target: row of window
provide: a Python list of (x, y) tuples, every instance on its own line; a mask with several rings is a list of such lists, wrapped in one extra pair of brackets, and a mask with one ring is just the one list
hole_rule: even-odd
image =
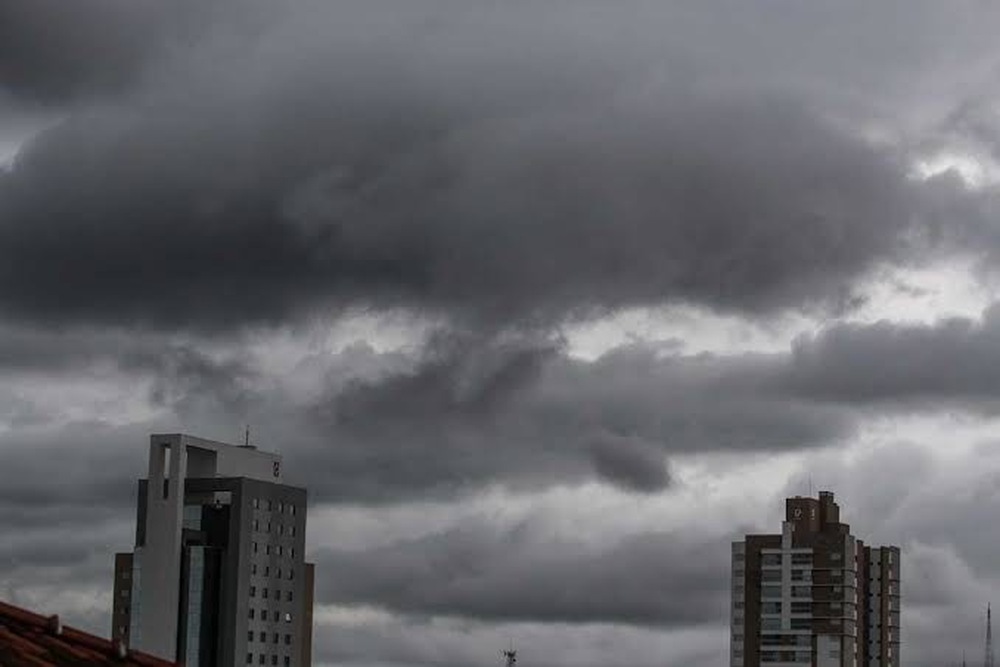
[[(284, 555), (286, 550), (282, 545), (274, 545), (275, 553), (279, 556)], [(253, 553), (260, 553), (259, 545), (257, 541), (252, 541), (252, 549)], [(288, 557), (295, 558), (295, 547), (287, 547)], [(270, 555), (272, 552), (272, 545), (268, 544), (265, 544), (265, 555)]]
[[(259, 656), (258, 664), (263, 665), (267, 664), (266, 655), (262, 653)], [(283, 656), (283, 663), (284, 667), (290, 667), (291, 661), (290, 656)], [(278, 655), (271, 655), (270, 665), (278, 665)], [(246, 664), (253, 664), (253, 653), (247, 653), (247, 657)]]
[[(260, 519), (256, 518), (253, 521), (253, 530), (257, 532), (261, 532), (261, 523)], [(287, 534), (295, 537), (296, 529), (295, 525), (289, 525), (287, 528)], [(272, 525), (271, 521), (265, 521), (264, 524), (265, 527), (263, 532), (271, 533)], [(277, 526), (277, 531), (278, 535), (283, 535), (286, 531), (286, 527), (280, 523)]]
[[(255, 636), (259, 637), (259, 642), (263, 643), (267, 643), (267, 633), (264, 631), (260, 631), (259, 635), (255, 635), (255, 631), (251, 630), (248, 633), (248, 641), (252, 643), (255, 641)], [(284, 634), (284, 641), (285, 645), (291, 645), (291, 634)], [(273, 643), (278, 645), (281, 634), (275, 632), (273, 635)]]
[[(264, 600), (269, 598), (269, 589), (266, 587), (262, 587), (261, 592), (261, 596)], [(273, 599), (280, 601), (281, 597), (281, 593), (280, 589), (273, 589)], [(256, 597), (257, 593), (257, 587), (251, 584), (249, 593), (250, 597)], [(289, 589), (286, 593), (286, 601), (291, 602), (293, 599), (293, 591)]]
[[(782, 614), (783, 606), (782, 602), (769, 601), (771, 602), (761, 602), (761, 612), (764, 614)], [(790, 602), (790, 612), (794, 614), (809, 613), (812, 611), (812, 602)]]
[[(276, 502), (269, 500), (263, 501), (264, 509), (271, 511), (276, 510), (281, 513), (287, 513), (294, 516), (296, 513), (296, 506), (291, 503), (285, 503), (280, 501)], [(259, 498), (253, 498), (253, 505), (254, 509), (262, 509), (262, 500)]]
[(810, 664), (812, 661), (811, 654), (802, 652), (780, 651), (762, 651), (760, 655), (761, 662), (801, 663)]
[[(270, 565), (263, 565), (263, 577), (270, 577), (271, 570)], [(275, 567), (275, 578), (280, 579), (282, 578), (283, 572), (282, 567)], [(257, 563), (251, 563), (251, 575), (257, 575), (259, 570)], [(286, 572), (288, 580), (294, 580), (294, 569), (289, 568)]]
[[(813, 554), (807, 553), (791, 553), (791, 565), (813, 565)], [(761, 564), (767, 566), (777, 566), (782, 564), (783, 554), (771, 553), (761, 554)], [(844, 555), (839, 552), (831, 552), (829, 555), (829, 560), (834, 561), (841, 561)], [(739, 561), (744, 561), (746, 557), (742, 554), (734, 554), (734, 560)]]
[[(276, 621), (280, 621), (282, 614), (278, 611), (272, 609), (270, 620)], [(260, 612), (259, 617), (261, 621), (265, 621), (269, 620), (268, 609), (261, 609)], [(256, 609), (250, 606), (248, 618), (252, 620), (256, 617)], [(286, 612), (284, 615), (284, 620), (287, 624), (292, 622), (292, 617), (290, 613)]]

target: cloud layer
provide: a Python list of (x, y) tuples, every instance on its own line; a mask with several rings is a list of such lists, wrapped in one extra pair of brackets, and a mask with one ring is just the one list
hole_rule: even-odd
[[(998, 412), (1000, 317), (994, 304), (976, 318), (864, 322), (858, 306), (901, 269), (918, 270), (961, 256), (988, 287), (997, 266), (997, 33), (1000, 9), (969, 0), (818, 3), (674, 2), (387, 0), (133, 0), (10, 0), (0, 4), (0, 115), (1, 160), (18, 149), (0, 179), (0, 535), (0, 596), (106, 631), (111, 552), (131, 542), (135, 479), (143, 474), (149, 431), (187, 431), (232, 442), (250, 424), (255, 442), (284, 454), (288, 476), (311, 490), (310, 556), (319, 561), (317, 654), (324, 665), (484, 665), (515, 636), (530, 665), (717, 665), (726, 653), (727, 541), (745, 531), (775, 529), (782, 495), (802, 491), (787, 479), (823, 471), (860, 535), (904, 546), (907, 653), (917, 665), (942, 664), (979, 639), (979, 598), (1000, 589), (988, 524), (996, 512), (994, 455), (951, 426), (960, 421), (986, 432)], [(575, 355), (566, 333), (629, 310), (676, 308), (722, 318), (666, 345), (657, 332), (619, 344), (599, 341), (592, 359)], [(699, 354), (698, 335), (734, 342), (722, 319), (793, 342)], [(399, 330), (386, 337), (378, 325), (391, 317)]]

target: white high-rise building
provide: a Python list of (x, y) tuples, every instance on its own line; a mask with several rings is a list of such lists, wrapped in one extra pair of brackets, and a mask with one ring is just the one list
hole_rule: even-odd
[(253, 664), (277, 667), (310, 667), (314, 568), (304, 561), (307, 491), (282, 483), (281, 457), (249, 446), (235, 446), (180, 434), (151, 435), (148, 477), (139, 481), (135, 551), (116, 555), (112, 636), (126, 645), (192, 667), (233, 667)]

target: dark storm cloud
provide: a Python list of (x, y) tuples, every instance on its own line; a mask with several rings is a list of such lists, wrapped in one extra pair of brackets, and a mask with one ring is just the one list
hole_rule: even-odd
[(666, 488), (671, 480), (661, 447), (635, 439), (605, 435), (594, 440), (592, 447), (592, 458), (596, 474), (601, 478), (608, 480), (630, 490), (645, 492), (655, 492)]
[(193, 2), (189, 0), (78, 0), (69, 3), (55, 0), (4, 0), (0, 5), (0, 89), (5, 88), (18, 97), (49, 103), (70, 101), (75, 98), (118, 92), (135, 83), (146, 65), (170, 46), (178, 47), (197, 30), (200, 21), (208, 15), (208, 8), (218, 2)]
[[(830, 122), (802, 96), (709, 85), (687, 76), (660, 75), (662, 63), (627, 49), (627, 56), (590, 34), (545, 39), (544, 30), (517, 23), (518, 10), (409, 9), (390, 22), (388, 6), (378, 2), (368, 11), (354, 7), (319, 36), (284, 23), (235, 48), (209, 41), (160, 69), (145, 87), (115, 102), (77, 114), (33, 143), (0, 181), (0, 313), (41, 322), (146, 323), (157, 327), (233, 329), (256, 323), (275, 323), (330, 307), (407, 308), (497, 327), (520, 323), (554, 324), (569, 317), (636, 305), (683, 301), (754, 313), (789, 307), (839, 307), (851, 303), (853, 282), (876, 262), (904, 256), (927, 220), (901, 156), (862, 141), (843, 125)], [(554, 17), (542, 11), (539, 25), (551, 27)]]
[(728, 596), (727, 566), (728, 542), (657, 533), (634, 537), (595, 549), (584, 540), (561, 540), (547, 535), (544, 527), (530, 522), (500, 531), (496, 526), (467, 525), (441, 533), (359, 552), (325, 551), (317, 554), (317, 566), (340, 575), (328, 578), (316, 597), (328, 603), (369, 605), (420, 616), (435, 615), (494, 620), (581, 623), (595, 622), (655, 625), (667, 629), (713, 621), (725, 610)]

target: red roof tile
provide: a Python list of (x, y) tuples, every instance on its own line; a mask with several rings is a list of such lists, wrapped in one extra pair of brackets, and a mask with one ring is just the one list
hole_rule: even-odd
[(89, 634), (77, 629), (63, 626), (57, 616), (45, 617), (0, 601), (0, 665), (7, 667), (85, 667), (109, 665), (120, 667), (176, 667), (176, 664), (136, 651), (126, 649), (118, 643)]

